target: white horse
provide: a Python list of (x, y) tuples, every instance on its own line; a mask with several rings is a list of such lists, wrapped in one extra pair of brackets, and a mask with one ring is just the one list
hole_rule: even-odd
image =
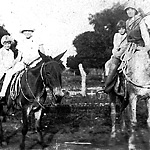
[[(134, 141), (135, 137), (135, 128), (137, 124), (136, 112), (137, 110), (137, 104), (138, 100), (142, 100), (143, 99), (146, 101), (147, 105), (148, 114), (147, 123), (149, 131), (150, 131), (150, 56), (146, 50), (144, 48), (140, 50), (135, 49), (135, 44), (130, 45), (134, 50), (129, 53), (126, 53), (126, 54), (120, 67), (122, 69), (124, 77), (125, 95), (125, 97), (119, 96), (113, 88), (109, 94), (110, 99), (111, 115), (112, 124), (111, 135), (111, 139), (115, 139), (116, 137), (116, 116), (117, 112), (116, 111), (117, 97), (121, 105), (121, 116), (123, 120), (122, 121), (121, 127), (122, 132), (125, 128), (124, 115), (125, 115), (124, 110), (127, 106), (126, 112), (128, 112), (130, 124), (130, 134), (128, 142), (129, 146), (129, 149), (135, 149)], [(150, 144), (150, 139), (149, 142)]]
[(140, 50), (134, 50), (136, 51), (129, 55), (128, 56), (125, 62), (126, 62), (123, 68), (123, 72), (125, 76), (126, 82), (126, 89), (127, 93), (126, 93), (128, 101), (129, 101), (129, 116), (130, 124), (131, 134), (129, 138), (129, 149), (135, 149), (134, 141), (135, 137), (135, 128), (137, 124), (137, 116), (136, 118), (137, 104), (138, 100), (142, 100), (143, 99), (145, 100), (147, 104), (148, 116), (147, 121), (148, 129), (150, 129), (150, 56), (147, 51), (144, 48)]

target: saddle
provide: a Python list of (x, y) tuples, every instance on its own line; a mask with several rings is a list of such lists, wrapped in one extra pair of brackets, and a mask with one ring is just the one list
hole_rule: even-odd
[(10, 93), (11, 99), (13, 99), (14, 100), (19, 94), (21, 88), (20, 83), (21, 78), (25, 70), (22, 70), (18, 72), (13, 75), (10, 85)]
[(111, 82), (107, 87), (107, 91), (111, 91), (113, 89), (116, 94), (120, 96), (123, 96), (124, 98), (125, 94), (125, 89), (126, 85), (125, 84), (125, 80), (124, 76), (122, 72), (121, 73), (117, 72), (115, 76), (113, 78)]
[(38, 58), (34, 60), (29, 64), (25, 64), (25, 68), (21, 70), (14, 74), (11, 81), (10, 90), (10, 95), (13, 100), (16, 99), (16, 98), (19, 94), (21, 88), (20, 83), (21, 78), (23, 74), (25, 71), (26, 70), (33, 67), (41, 60), (39, 56)]

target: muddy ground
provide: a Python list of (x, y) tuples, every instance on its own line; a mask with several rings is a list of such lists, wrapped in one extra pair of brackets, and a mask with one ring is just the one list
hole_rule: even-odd
[[(117, 137), (115, 142), (112, 146), (110, 143), (110, 138), (111, 124), (110, 115), (109, 100), (107, 95), (102, 93), (98, 95), (83, 97), (81, 95), (71, 96), (69, 95), (64, 98), (61, 105), (56, 107), (48, 107), (45, 112), (42, 121), (44, 140), (47, 145), (48, 146), (43, 149), (48, 150), (128, 150), (128, 138), (129, 132), (126, 128), (126, 131), (122, 133), (120, 130), (119, 113), (117, 118)], [(21, 137), (21, 115), (19, 110), (15, 115), (7, 119), (6, 122), (3, 122), (4, 131), (4, 135), (8, 144), (8, 145), (1, 147), (0, 149), (7, 150), (18, 150)], [(137, 150), (148, 150), (148, 143), (147, 139), (148, 135), (148, 131), (146, 125), (146, 115), (145, 102), (143, 101), (138, 104), (138, 109), (137, 113), (138, 117), (138, 123), (136, 131), (136, 135), (135, 144)], [(34, 118), (31, 113), (30, 118), (30, 129), (27, 135), (26, 142), (26, 149), (42, 149), (37, 140), (37, 135), (33, 125), (34, 125)], [(71, 90), (74, 89), (73, 85), (76, 86), (76, 89), (80, 89), (80, 85), (73, 83), (75, 82), (80, 84), (80, 80), (79, 77), (70, 82), (71, 78), (66, 78), (69, 80), (69, 84), (66, 80), (62, 83), (67, 87), (67, 90), (69, 86)], [(88, 86), (98, 86), (101, 84), (98, 82), (94, 82), (90, 80)], [(119, 112), (119, 105), (117, 108), (118, 112)]]

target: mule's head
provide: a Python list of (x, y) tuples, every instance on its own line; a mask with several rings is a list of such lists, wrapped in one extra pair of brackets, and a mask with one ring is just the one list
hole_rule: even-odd
[(65, 67), (60, 60), (61, 58), (64, 54), (64, 53), (61, 54), (54, 58), (53, 58), (49, 56), (47, 56), (39, 51), (39, 54), (43, 61), (44, 61), (43, 70), (42, 72), (44, 80), (46, 87), (47, 87), (52, 91), (54, 98), (55, 96), (56, 102), (56, 103), (60, 103), (62, 98), (64, 95), (64, 93), (62, 91), (62, 78), (61, 78), (63, 70), (65, 69)]

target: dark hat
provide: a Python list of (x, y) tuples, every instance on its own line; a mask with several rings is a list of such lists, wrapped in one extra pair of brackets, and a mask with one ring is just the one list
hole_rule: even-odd
[(116, 28), (118, 29), (122, 28), (126, 28), (126, 22), (123, 20), (121, 20), (117, 23)]

